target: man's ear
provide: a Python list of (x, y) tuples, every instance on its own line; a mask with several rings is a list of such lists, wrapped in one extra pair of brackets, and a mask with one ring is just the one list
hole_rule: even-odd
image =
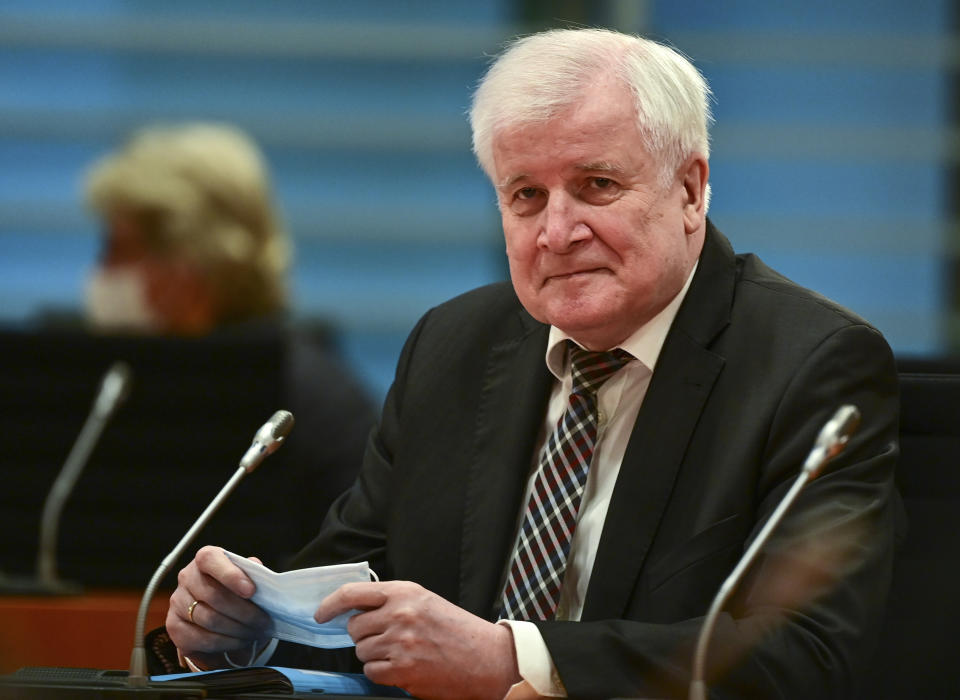
[(701, 229), (704, 224), (707, 210), (709, 166), (708, 161), (701, 155), (694, 152), (680, 169), (679, 175), (683, 189), (683, 216), (686, 234), (691, 234)]

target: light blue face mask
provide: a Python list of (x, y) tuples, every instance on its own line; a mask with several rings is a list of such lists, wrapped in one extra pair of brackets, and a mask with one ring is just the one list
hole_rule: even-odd
[(350, 611), (320, 625), (312, 618), (321, 601), (345, 583), (364, 582), (378, 579), (366, 562), (334, 565), (277, 573), (248, 559), (225, 551), (226, 555), (249, 576), (256, 586), (256, 591), (250, 600), (265, 610), (271, 617), (272, 627), (268, 632), (275, 638), (321, 648), (341, 648), (355, 645), (346, 630), (348, 619), (359, 611)]

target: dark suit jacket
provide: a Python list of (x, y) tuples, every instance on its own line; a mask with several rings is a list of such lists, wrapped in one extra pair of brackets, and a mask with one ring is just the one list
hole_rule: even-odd
[[(695, 637), (716, 590), (794, 480), (820, 428), (840, 404), (853, 403), (863, 411), (863, 425), (845, 452), (805, 491), (719, 621), (711, 648), (709, 678), (719, 697), (850, 697), (857, 672), (870, 652), (888, 587), (897, 499), (892, 483), (898, 419), (897, 380), (891, 352), (879, 333), (852, 313), (780, 276), (751, 255), (735, 257), (726, 239), (710, 225), (698, 270), (666, 340), (628, 446), (602, 534), (581, 621), (537, 623), (570, 697), (685, 696)], [(479, 289), (429, 311), (410, 336), (357, 483), (332, 509), (318, 537), (298, 558), (301, 565), (367, 559), (383, 579), (411, 579), (480, 616), (492, 617), (552, 382), (543, 360), (549, 328), (531, 319), (506, 283)]]

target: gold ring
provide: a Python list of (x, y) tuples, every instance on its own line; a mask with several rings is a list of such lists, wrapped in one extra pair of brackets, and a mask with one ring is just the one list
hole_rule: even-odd
[(194, 611), (199, 602), (198, 600), (194, 600), (188, 607), (188, 612), (187, 616), (190, 622), (195, 624), (193, 619)]

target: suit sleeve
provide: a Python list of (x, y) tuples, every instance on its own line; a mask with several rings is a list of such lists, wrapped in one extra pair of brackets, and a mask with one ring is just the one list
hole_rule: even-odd
[(392, 502), (393, 464), (392, 446), (397, 443), (397, 436), (401, 430), (401, 409), (407, 369), (413, 349), (428, 318), (427, 313), (411, 333), (401, 354), (395, 379), (386, 398), (379, 425), (371, 432), (359, 475), (351, 487), (335, 501), (324, 521), (317, 537), (298, 553), (290, 567), (297, 568), (329, 564), (366, 561), (383, 581), (394, 577), (387, 558), (386, 535), (386, 518)]
[[(360, 472), (354, 484), (334, 502), (322, 524), (319, 534), (290, 561), (290, 569), (351, 562), (367, 561), (382, 581), (394, 578), (387, 556), (386, 535), (386, 518), (390, 508), (393, 477), (392, 455), (390, 451), (400, 427), (400, 407), (406, 369), (412, 349), (426, 320), (425, 316), (411, 334), (401, 354), (395, 381), (386, 398), (380, 424), (371, 432)], [(328, 650), (281, 641), (270, 662), (276, 665), (357, 673), (362, 672), (362, 664), (356, 659), (354, 647)]]
[[(897, 453), (898, 394), (892, 353), (880, 334), (866, 325), (848, 325), (829, 335), (796, 369), (773, 413), (764, 417), (769, 429), (760, 464), (743, 466), (754, 470), (757, 489), (748, 546), (793, 483), (823, 423), (840, 404), (851, 403), (861, 408), (862, 425), (844, 452), (803, 491), (720, 616), (708, 650), (707, 679), (714, 698), (854, 698), (857, 678), (873, 649), (889, 585), (896, 532), (901, 526), (902, 508), (892, 480)], [(578, 698), (631, 697), (686, 697), (695, 644), (703, 619), (695, 618), (660, 624), (625, 619), (578, 622), (537, 622), (569, 696)]]

